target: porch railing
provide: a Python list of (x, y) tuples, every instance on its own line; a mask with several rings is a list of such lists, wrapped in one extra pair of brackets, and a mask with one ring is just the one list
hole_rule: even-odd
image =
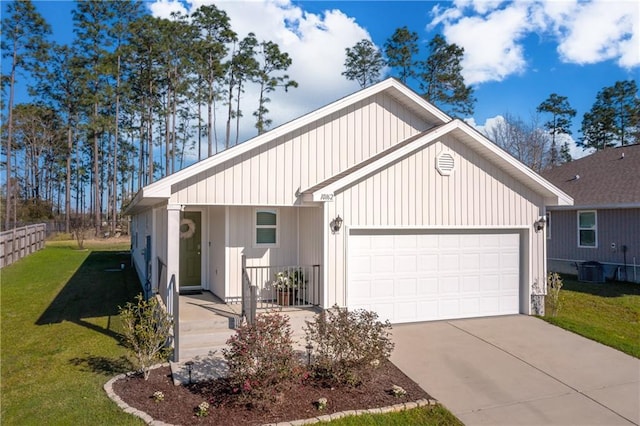
[(247, 280), (251, 286), (255, 286), (255, 296), (257, 308), (274, 308), (286, 306), (295, 307), (302, 307), (320, 305), (320, 265), (294, 265), (292, 266), (244, 266), (243, 271), (243, 280)]

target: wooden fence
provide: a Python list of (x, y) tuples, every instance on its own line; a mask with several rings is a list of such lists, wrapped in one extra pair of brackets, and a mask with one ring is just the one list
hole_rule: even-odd
[(42, 223), (18, 228), (0, 233), (0, 268), (9, 265), (30, 254), (44, 248), (46, 235), (46, 224)]

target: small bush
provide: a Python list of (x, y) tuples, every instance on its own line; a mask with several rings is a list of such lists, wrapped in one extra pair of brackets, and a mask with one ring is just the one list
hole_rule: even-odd
[(563, 281), (559, 274), (554, 272), (550, 272), (547, 276), (547, 294), (545, 298), (545, 303), (548, 314), (549, 314), (553, 317), (557, 316), (557, 314), (561, 306), (560, 297), (560, 291), (563, 285)]
[(314, 321), (307, 321), (305, 329), (307, 342), (314, 347), (314, 362), (312, 368), (317, 375), (338, 383), (355, 386), (361, 383), (369, 372), (390, 356), (394, 346), (390, 336), (391, 325), (388, 321), (380, 322), (375, 312), (363, 310), (349, 311), (336, 306), (331, 310), (324, 311), (314, 317)]
[(131, 351), (134, 364), (144, 376), (145, 380), (149, 379), (150, 368), (155, 362), (166, 360), (172, 349), (167, 346), (173, 322), (170, 315), (163, 309), (156, 298), (151, 298), (147, 302), (140, 293), (136, 298), (137, 303), (127, 303), (124, 308), (119, 307), (123, 331), (123, 338), (125, 346)]
[(287, 382), (294, 377), (298, 365), (292, 345), (292, 332), (288, 316), (273, 312), (257, 315), (253, 325), (243, 324), (227, 342), (228, 348), (223, 349), (222, 353), (229, 367), (229, 380), (234, 390), (253, 402), (265, 401), (271, 398), (275, 398), (279, 386)]

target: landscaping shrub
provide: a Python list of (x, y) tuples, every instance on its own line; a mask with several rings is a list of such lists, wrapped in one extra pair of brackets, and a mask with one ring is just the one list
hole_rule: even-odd
[(549, 272), (547, 276), (547, 294), (545, 298), (547, 313), (554, 317), (556, 316), (561, 306), (560, 297), (560, 291), (563, 285), (562, 279), (558, 273), (553, 272)]
[(171, 352), (171, 348), (167, 347), (173, 322), (171, 317), (162, 307), (156, 298), (151, 298), (147, 302), (140, 293), (136, 298), (137, 303), (128, 302), (124, 308), (119, 307), (123, 331), (124, 344), (131, 351), (134, 364), (144, 376), (146, 381), (149, 377), (149, 368), (157, 362), (166, 360)]
[(229, 367), (229, 380), (234, 390), (253, 402), (264, 402), (276, 398), (278, 387), (294, 377), (298, 364), (292, 345), (292, 332), (288, 316), (273, 312), (257, 315), (253, 325), (243, 324), (227, 342), (228, 348), (223, 349), (222, 353)]
[(307, 321), (305, 329), (307, 342), (313, 346), (314, 362), (312, 366), (315, 373), (337, 383), (355, 386), (359, 384), (366, 378), (367, 374), (384, 360), (389, 358), (394, 346), (390, 334), (391, 326), (389, 321), (381, 322), (375, 312), (364, 310), (358, 310), (350, 311), (334, 306), (332, 310), (323, 311), (315, 316), (313, 321)]

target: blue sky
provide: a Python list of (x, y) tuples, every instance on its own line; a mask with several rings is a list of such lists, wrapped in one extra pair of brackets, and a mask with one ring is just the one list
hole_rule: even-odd
[[(285, 122), (357, 90), (359, 86), (343, 78), (344, 49), (367, 37), (380, 48), (397, 27), (405, 26), (418, 33), (422, 48), (438, 32), (448, 40), (465, 48), (464, 73), (466, 80), (474, 87), (477, 100), (473, 122), (480, 127), (490, 124), (498, 116), (509, 112), (528, 121), (539, 104), (554, 92), (567, 97), (578, 113), (573, 124), (574, 138), (578, 139), (582, 115), (591, 108), (598, 91), (620, 80), (631, 79), (639, 81), (640, 63), (640, 1), (602, 0), (578, 1), (560, 0), (551, 2), (523, 1), (516, 2), (460, 0), (452, 2), (408, 1), (318, 1), (257, 0), (215, 2), (218, 7), (228, 12), (233, 28), (242, 36), (252, 30), (261, 39), (273, 40), (291, 55), (294, 63), (288, 73), (300, 83), (300, 87), (287, 93), (275, 93), (271, 106), (274, 125)], [(71, 2), (51, 1), (35, 1), (36, 6), (53, 28), (57, 42), (70, 42), (72, 38)], [(172, 10), (188, 12), (212, 1), (202, 0), (187, 1), (156, 0), (147, 2), (150, 13), (167, 18)], [(252, 123), (247, 122), (244, 134), (251, 137)], [(252, 97), (250, 88), (246, 95), (249, 110)]]

